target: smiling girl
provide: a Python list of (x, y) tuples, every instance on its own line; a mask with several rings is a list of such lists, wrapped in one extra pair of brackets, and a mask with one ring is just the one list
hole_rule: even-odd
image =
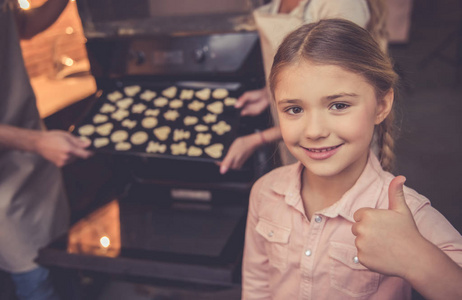
[[(286, 37), (275, 56), (270, 77), (270, 87), (274, 97), (283, 139), (289, 150), (299, 160), (296, 164), (276, 169), (256, 182), (251, 192), (247, 224), (243, 266), (243, 299), (411, 299), (411, 286), (426, 297), (434, 299), (462, 299), (462, 289), (459, 284), (462, 280), (462, 238), (443, 216), (434, 209), (426, 198), (413, 190), (403, 186), (405, 179), (402, 175), (395, 178), (390, 172), (394, 159), (392, 131), (394, 90), (398, 78), (389, 59), (365, 30), (348, 21), (333, 19), (303, 26)], [(380, 149), (378, 157), (369, 149), (375, 133)]]

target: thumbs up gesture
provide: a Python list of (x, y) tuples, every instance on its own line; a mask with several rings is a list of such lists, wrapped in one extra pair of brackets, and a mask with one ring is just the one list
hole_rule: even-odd
[(414, 260), (417, 249), (424, 238), (419, 232), (414, 221), (413, 216), (405, 201), (403, 186), (406, 178), (402, 176), (398, 176), (391, 181), (388, 192), (389, 204), (389, 209), (382, 209), (362, 208), (356, 211), (353, 218), (356, 222), (352, 227), (352, 231), (356, 238), (355, 242), (358, 252), (358, 256), (360, 263), (372, 270), (387, 275), (405, 277), (410, 262)]

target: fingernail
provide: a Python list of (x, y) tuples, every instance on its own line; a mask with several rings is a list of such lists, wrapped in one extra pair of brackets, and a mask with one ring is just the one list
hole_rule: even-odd
[(220, 174), (225, 174), (227, 172), (228, 168), (225, 166), (221, 166), (220, 169)]

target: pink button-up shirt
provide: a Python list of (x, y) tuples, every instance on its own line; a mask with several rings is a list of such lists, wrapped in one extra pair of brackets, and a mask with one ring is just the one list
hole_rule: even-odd
[[(303, 165), (299, 163), (279, 168), (264, 176), (256, 182), (251, 192), (246, 232), (243, 266), (243, 299), (317, 299), (411, 299), (411, 286), (402, 278), (386, 276), (369, 270), (357, 262), (357, 250), (354, 243), (355, 238), (350, 229), (354, 222), (353, 215), (359, 208), (366, 207), (388, 209), (388, 186), (394, 176), (383, 170), (374, 154), (370, 153), (370, 158), (362, 174), (353, 187), (343, 195), (341, 199), (333, 205), (315, 213), (310, 222), (306, 217), (300, 193)], [(462, 265), (462, 237), (444, 217), (430, 205), (428, 199), (409, 188), (405, 187), (405, 197), (421, 234), (436, 245), (460, 265)]]

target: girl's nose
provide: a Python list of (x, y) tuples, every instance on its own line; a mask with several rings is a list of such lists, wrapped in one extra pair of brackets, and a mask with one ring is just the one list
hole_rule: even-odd
[(327, 123), (325, 119), (322, 115), (321, 113), (317, 113), (313, 112), (307, 115), (307, 120), (305, 124), (305, 138), (313, 140), (317, 140), (319, 139), (328, 137), (330, 132), (328, 128)]

